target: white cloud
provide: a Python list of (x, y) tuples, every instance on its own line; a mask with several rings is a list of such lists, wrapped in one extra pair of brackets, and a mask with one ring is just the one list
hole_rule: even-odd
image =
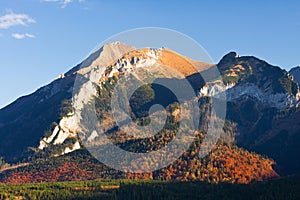
[(72, 2), (72, 0), (63, 0), (62, 3), (63, 3), (62, 8), (66, 7), (68, 4)]
[[(61, 8), (64, 8), (69, 4), (73, 2), (73, 0), (40, 0), (43, 2), (56, 2), (60, 4), (61, 4)], [(86, 0), (78, 0), (79, 3), (81, 3), (85, 1)]]
[(11, 36), (16, 39), (24, 39), (25, 38), (25, 34), (13, 33)]
[(35, 38), (36, 36), (32, 34), (26, 33), (22, 34), (18, 33), (13, 33), (11, 36), (16, 39), (20, 39), (31, 38)]
[(32, 34), (26, 33), (25, 36), (29, 38), (35, 38), (36, 36)]
[(7, 29), (13, 26), (17, 26), (19, 25), (24, 26), (28, 26), (28, 24), (35, 23), (36, 21), (32, 18), (25, 14), (16, 14), (11, 11), (7, 14), (2, 16), (0, 16), (0, 29)]

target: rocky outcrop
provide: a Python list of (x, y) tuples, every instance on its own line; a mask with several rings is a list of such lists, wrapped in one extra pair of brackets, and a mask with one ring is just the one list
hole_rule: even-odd
[(293, 75), (295, 82), (296, 80), (299, 86), (300, 84), (300, 66), (299, 66), (292, 68), (289, 72)]
[[(108, 65), (119, 58), (123, 55), (135, 48), (127, 46), (119, 42), (105, 44), (101, 49), (97, 51), (90, 56), (82, 63), (80, 68), (77, 71), (73, 71), (73, 74), (80, 74), (77, 78), (82, 76), (90, 80), (80, 85), (80, 88), (75, 88), (79, 90), (77, 91), (73, 97), (73, 105), (74, 109), (79, 110), (83, 109), (93, 98), (97, 93), (97, 88), (92, 84), (99, 84), (99, 80), (104, 74)], [(45, 137), (41, 140), (38, 148), (41, 150), (50, 146), (51, 145), (59, 145), (63, 144), (68, 139), (73, 138), (74, 140), (72, 147), (67, 147), (61, 151), (59, 155), (66, 154), (81, 148), (77, 135), (80, 129), (79, 125), (81, 118), (80, 113), (78, 116), (78, 112), (71, 112), (64, 115), (55, 128), (54, 128), (52, 133), (49, 137)], [(68, 71), (67, 76), (71, 73)], [(75, 85), (78, 80), (75, 80)]]
[(218, 67), (223, 77), (224, 83), (232, 86), (226, 90), (227, 101), (232, 101), (250, 98), (262, 103), (267, 107), (274, 107), (278, 109), (285, 109), (296, 106), (299, 102), (299, 89), (297, 84), (288, 72), (278, 67), (269, 64), (259, 59), (252, 56), (238, 56), (236, 52), (231, 52), (222, 58), (218, 65)]

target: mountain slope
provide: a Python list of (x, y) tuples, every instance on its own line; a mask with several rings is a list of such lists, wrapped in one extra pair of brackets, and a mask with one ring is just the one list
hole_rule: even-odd
[(28, 147), (35, 147), (45, 132), (51, 128), (53, 122), (58, 121), (60, 116), (60, 110), (61, 104), (64, 99), (70, 99), (72, 96), (72, 88), (74, 77), (73, 75), (62, 79), (58, 79), (54, 81), (47, 86), (43, 87), (30, 95), (22, 97), (15, 101), (15, 102), (0, 110), (0, 155), (3, 156), (6, 161), (13, 162), (20, 160), (24, 156), (24, 152), (27, 152)]
[[(91, 80), (95, 75), (96, 77), (102, 61), (103, 63), (102, 67), (118, 58), (125, 53), (134, 49), (134, 48), (117, 42), (105, 45), (101, 48), (89, 56), (88, 58), (65, 74), (60, 78), (41, 88), (32, 94), (20, 98), (6, 107), (0, 110), (0, 155), (8, 162), (16, 162), (26, 158), (34, 152), (28, 150), (29, 147), (35, 148), (39, 146), (41, 150), (42, 148), (47, 145), (42, 139), (45, 134), (48, 136), (53, 134), (52, 130), (58, 127), (57, 131), (58, 135), (53, 136), (52, 140), (59, 138), (57, 142), (53, 141), (55, 144), (63, 144), (68, 137), (77, 137), (75, 132), (73, 134), (73, 122), (68, 120), (67, 113), (64, 112), (63, 103), (72, 98), (74, 82), (77, 74), (86, 75), (90, 76)], [(64, 148), (58, 151), (64, 151), (66, 147), (62, 147)], [(58, 145), (57, 148), (62, 148)]]
[(272, 120), (272, 128), (263, 135), (256, 143), (252, 145), (251, 149), (258, 153), (266, 154), (267, 155), (275, 160), (277, 164), (276, 169), (279, 173), (283, 175), (296, 173), (300, 171), (300, 162), (298, 158), (300, 153), (299, 140), (300, 142), (300, 110), (298, 109), (297, 111), (288, 113), (283, 117), (276, 119)]
[(168, 166), (156, 171), (147, 173), (137, 173), (137, 174), (121, 172), (108, 167), (97, 160), (93, 157), (85, 150), (80, 150), (55, 158), (38, 159), (29, 165), (11, 170), (7, 170), (0, 174), (0, 182), (5, 183), (19, 183), (42, 182), (65, 181), (72, 181), (98, 179), (127, 179), (172, 180), (189, 180), (193, 181), (198, 180), (213, 183), (225, 182), (234, 183), (250, 183), (256, 181), (261, 181), (278, 177), (278, 175), (272, 168), (274, 161), (264, 158), (260, 155), (232, 146), (218, 144), (213, 151), (206, 157), (200, 160), (197, 154), (199, 147), (195, 142), (191, 148), (187, 151), (176, 161)]

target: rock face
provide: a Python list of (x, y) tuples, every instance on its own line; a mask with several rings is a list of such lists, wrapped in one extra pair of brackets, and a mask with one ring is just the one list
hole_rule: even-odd
[[(72, 70), (68, 72), (66, 76), (70, 75), (71, 73), (75, 74), (79, 74), (85, 77), (90, 79), (90, 82), (83, 84), (80, 88), (78, 92), (74, 97), (73, 108), (81, 110), (88, 102), (92, 100), (97, 93), (96, 87), (93, 86), (93, 83), (98, 84), (100, 77), (104, 76), (106, 68), (108, 65), (126, 53), (135, 49), (131, 46), (127, 46), (119, 42), (105, 44), (101, 49), (97, 51), (87, 58), (80, 66), (77, 71)], [(79, 130), (79, 126), (80, 116), (75, 115), (74, 112), (70, 112), (65, 115), (54, 128), (51, 135), (40, 140), (40, 144), (38, 148), (41, 150), (50, 146), (51, 145), (57, 148), (61, 148), (58, 146), (63, 144), (69, 139), (73, 139), (69, 145), (71, 145), (60, 150), (57, 155), (62, 155), (77, 150), (81, 148), (77, 135)]]
[(288, 72), (277, 67), (269, 65), (269, 64), (252, 56), (245, 56), (241, 57), (235, 52), (230, 52), (229, 54), (225, 55), (217, 65), (222, 75), (225, 86), (224, 89), (227, 91), (220, 91), (213, 85), (207, 85), (200, 90), (200, 95), (213, 95), (219, 92), (226, 92), (226, 99), (230, 102), (252, 99), (260, 103), (266, 107), (272, 107), (278, 109), (285, 109), (296, 106), (299, 102), (299, 89), (296, 83)]
[(300, 85), (300, 66), (299, 66), (292, 68), (290, 71), (290, 72), (293, 76), (295, 81), (297, 81), (298, 85)]
[(228, 89), (227, 92), (227, 99), (230, 101), (241, 98), (240, 97), (256, 99), (258, 101), (263, 102), (266, 106), (273, 107), (280, 109), (285, 109), (296, 105), (299, 100), (299, 89), (296, 83), (288, 72), (278, 67), (269, 64), (252, 56), (247, 56), (239, 57), (236, 53), (232, 52), (228, 54), (219, 62), (218, 67), (221, 71), (225, 84), (235, 84), (235, 86)]

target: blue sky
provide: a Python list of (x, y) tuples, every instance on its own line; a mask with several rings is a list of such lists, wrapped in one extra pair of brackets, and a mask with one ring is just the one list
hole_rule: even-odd
[(143, 27), (162, 27), (176, 30), (190, 36), (204, 47), (216, 63), (225, 54), (230, 51), (235, 51), (242, 55), (254, 55), (271, 63), (288, 69), (300, 64), (299, 48), (300, 44), (300, 1), (273, 1), (269, 0), (257, 1), (179, 1), (163, 0), (165, 1), (119, 0), (24, 0), (0, 0), (0, 67), (1, 71), (0, 88), (1, 92), (0, 107), (4, 106), (21, 96), (32, 92), (44, 84), (48, 83), (60, 74), (65, 72), (73, 66), (83, 60), (99, 43), (112, 35), (129, 29)]

